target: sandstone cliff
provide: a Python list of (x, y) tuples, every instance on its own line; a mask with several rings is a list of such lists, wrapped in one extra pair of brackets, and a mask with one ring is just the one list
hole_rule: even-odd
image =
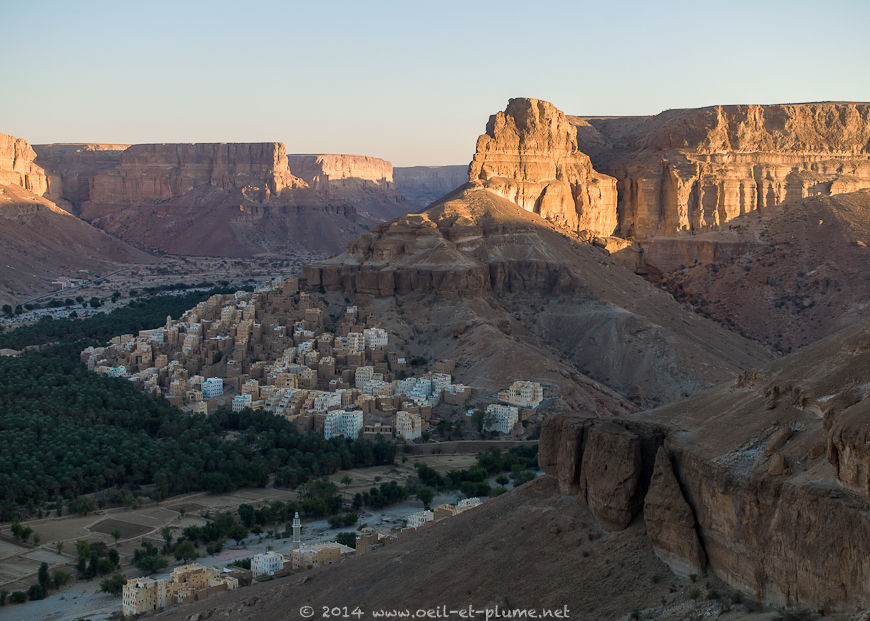
[(797, 607), (836, 609), (866, 608), (870, 599), (870, 567), (866, 562), (870, 542), (868, 469), (866, 368), (870, 361), (870, 322), (864, 321), (787, 357), (683, 401), (648, 412), (604, 421), (581, 415), (556, 416), (545, 421), (540, 444), (542, 469), (558, 480), (563, 490), (578, 496), (606, 528), (620, 529), (642, 514), (656, 553), (679, 573), (699, 573), (706, 567), (729, 585), (762, 600)]
[(33, 193), (38, 196), (44, 195), (48, 189), (48, 179), (42, 168), (35, 164), (36, 154), (28, 142), (22, 139), (0, 133), (0, 185), (11, 185), (18, 186)]
[[(605, 251), (563, 235), (556, 226), (471, 183), (432, 205), (425, 213), (405, 216), (379, 225), (350, 244), (346, 254), (306, 266), (303, 272), (310, 286), (371, 296), (407, 308), (427, 309), (436, 299), (439, 304), (472, 305), (466, 319), (457, 309), (436, 319), (454, 333), (445, 335), (448, 349), (456, 343), (484, 339), (504, 339), (505, 351), (492, 347), (497, 356), (479, 370), (480, 380), (495, 384), (518, 371), (521, 350), (536, 350), (535, 358), (567, 358), (579, 371), (639, 403), (664, 403), (735, 375), (741, 369), (767, 359), (765, 350), (680, 307), (671, 297), (612, 261)], [(431, 325), (435, 318), (414, 316), (419, 325)], [(506, 369), (506, 359), (518, 364)], [(487, 325), (485, 333), (475, 328)], [(454, 358), (447, 349), (442, 355)]]
[(86, 218), (97, 217), (104, 206), (123, 206), (178, 198), (198, 187), (209, 186), (228, 191), (241, 190), (262, 201), (289, 188), (304, 187), (305, 183), (290, 173), (284, 144), (270, 143), (139, 144), (131, 146), (121, 153), (119, 168), (98, 173), (93, 179), (89, 200), (81, 209)]
[(468, 166), (428, 166), (394, 167), (393, 172), (395, 187), (398, 192), (410, 200), (422, 206), (426, 206), (467, 182)]
[(576, 129), (564, 114), (548, 102), (532, 99), (510, 99), (506, 109), (490, 118), (485, 133), (478, 138), (476, 151), (468, 172), (470, 180), (526, 209), (571, 231), (585, 231), (598, 236), (609, 236), (616, 227), (616, 180), (594, 170), (588, 156), (578, 149)]
[(375, 186), (390, 190), (393, 186), (393, 168), (390, 162), (375, 157), (356, 155), (334, 154), (293, 154), (288, 156), (288, 162), (293, 173), (305, 181), (311, 188), (326, 193), (351, 194), (355, 191)]
[(75, 203), (84, 197), (83, 178), (88, 177), (87, 200), (80, 202), (82, 216), (107, 231), (141, 247), (177, 254), (200, 254), (238, 256), (299, 250), (330, 254), (342, 250), (348, 241), (375, 223), (417, 208), (393, 189), (392, 164), (377, 158), (347, 155), (287, 155), (283, 143), (263, 143), (142, 144), (132, 146), (121, 152), (117, 164), (112, 166), (105, 149), (68, 151), (45, 148), (46, 158), (58, 175), (71, 178), (63, 191)]
[(90, 199), (90, 188), (93, 178), (102, 172), (119, 167), (121, 154), (129, 145), (117, 144), (93, 144), (46, 144), (33, 146), (37, 156), (37, 163), (48, 173), (48, 198), (55, 202), (66, 201), (74, 212), (78, 212), (80, 205)]
[(618, 179), (619, 234), (641, 239), (683, 231), (696, 232), (717, 227), (738, 216), (774, 206), (794, 204), (807, 197), (842, 193), (870, 187), (870, 103), (810, 103), (804, 104), (718, 106), (696, 109), (670, 110), (651, 117), (604, 118), (571, 117), (578, 134), (579, 148), (590, 155), (595, 168)]

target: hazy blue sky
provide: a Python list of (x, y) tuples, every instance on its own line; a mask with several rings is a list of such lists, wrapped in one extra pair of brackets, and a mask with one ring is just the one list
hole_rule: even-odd
[(651, 114), (668, 108), (730, 103), (762, 103), (831, 100), (870, 100), (870, 4), (867, 0), (666, 2), (427, 1), (286, 2), (80, 1), (0, 0), (0, 79), (0, 130), (34, 142), (126, 142), (285, 141), (289, 152), (336, 152), (370, 154), (391, 160), (395, 165), (468, 163), (489, 115), (503, 108), (510, 97), (529, 96), (546, 99), (572, 114)]

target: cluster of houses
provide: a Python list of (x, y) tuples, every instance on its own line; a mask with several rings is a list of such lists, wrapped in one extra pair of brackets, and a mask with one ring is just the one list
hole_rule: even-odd
[[(431, 525), (435, 522), (458, 514), (480, 505), (480, 498), (467, 498), (453, 505), (443, 504), (430, 511), (417, 512), (406, 517), (406, 526), (396, 534), (384, 535), (370, 528), (364, 528), (356, 533), (355, 547), (351, 548), (336, 542), (303, 544), (301, 540), (301, 523), (298, 512), (294, 517), (292, 547), (287, 554), (276, 551), (269, 551), (253, 555), (250, 560), (250, 576), (255, 579), (286, 574), (336, 564), (352, 554), (358, 555), (367, 553), (379, 547), (396, 542), (401, 537)], [(181, 566), (173, 570), (168, 579), (143, 577), (128, 580), (122, 590), (122, 611), (124, 616), (133, 616), (204, 598), (216, 592), (239, 589), (240, 581), (234, 574), (244, 573), (232, 568), (220, 569), (208, 567), (193, 563)]]
[(200, 599), (216, 592), (236, 589), (240, 586), (238, 579), (227, 572), (197, 564), (189, 564), (178, 567), (172, 571), (169, 579), (157, 579), (142, 577), (128, 580), (124, 586), (122, 594), (122, 611), (124, 616), (136, 615), (170, 606)]
[[(172, 403), (193, 413), (210, 414), (219, 407), (266, 409), (293, 421), (301, 431), (313, 430), (327, 436), (417, 439), (428, 429), (433, 407), (442, 402), (464, 407), (473, 393), (470, 387), (453, 381), (454, 362), (436, 360), (431, 371), (415, 375), (415, 367), (404, 352), (389, 350), (389, 336), (371, 313), (363, 316), (353, 304), (339, 309), (340, 315), (332, 315), (335, 331), (325, 331), (328, 307), (300, 289), (298, 279), (292, 277), (269, 290), (257, 293), (240, 292), (213, 296), (184, 313), (177, 321), (168, 316), (163, 327), (114, 337), (106, 347), (88, 347), (80, 356), (88, 368), (108, 376), (128, 378), (149, 393), (166, 397)], [(525, 409), (537, 407), (543, 397), (540, 383), (518, 382), (498, 397), (507, 404), (491, 404), (488, 409), (490, 429), (509, 434)]]

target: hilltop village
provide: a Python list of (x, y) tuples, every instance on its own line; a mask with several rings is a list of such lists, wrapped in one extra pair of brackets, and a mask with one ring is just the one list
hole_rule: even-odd
[[(471, 404), (472, 387), (453, 381), (453, 361), (435, 361), (431, 371), (418, 372), (429, 360), (409, 357), (391, 347), (390, 337), (374, 315), (361, 313), (357, 306), (348, 304), (340, 317), (330, 317), (322, 300), (300, 288), (299, 278), (291, 278), (258, 293), (240, 292), (212, 296), (175, 320), (168, 316), (163, 327), (115, 337), (107, 347), (88, 347), (80, 356), (89, 369), (108, 376), (128, 378), (149, 394), (163, 397), (185, 411), (206, 415), (220, 408), (268, 410), (293, 422), (300, 431), (314, 431), (327, 437), (419, 439), (431, 427), (433, 409), (442, 403), (466, 409)], [(530, 417), (543, 400), (543, 387), (538, 383), (519, 379), (498, 393), (498, 402), (481, 403), (478, 428), (482, 431), (523, 436), (522, 421)], [(328, 321), (335, 323), (333, 331), (326, 330)], [(476, 410), (468, 408), (467, 417), (472, 417)]]

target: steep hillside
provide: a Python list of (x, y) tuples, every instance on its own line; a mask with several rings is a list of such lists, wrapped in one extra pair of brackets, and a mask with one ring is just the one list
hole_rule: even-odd
[(669, 296), (613, 261), (604, 250), (572, 238), (548, 222), (485, 189), (471, 183), (439, 201), (422, 214), (409, 215), (377, 226), (350, 244), (346, 254), (305, 267), (308, 285), (358, 296), (371, 296), (373, 308), (392, 309), (395, 323), (414, 326), (424, 340), (419, 345), (434, 354), (464, 361), (466, 372), (483, 385), (495, 389), (508, 376), (563, 374), (550, 360), (572, 367), (639, 403), (661, 403), (688, 395), (769, 358), (762, 348), (685, 309)]
[(18, 186), (0, 184), (0, 302), (14, 305), (30, 297), (57, 289), (51, 282), (62, 276), (70, 278), (82, 278), (81, 270), (102, 274), (119, 269), (125, 264), (138, 264), (155, 262), (155, 258), (112, 237), (58, 207), (44, 197), (40, 197)]
[(797, 352), (690, 398), (651, 411), (604, 422), (575, 415), (547, 418), (541, 438), (541, 465), (559, 480), (562, 491), (576, 495), (608, 529), (616, 532), (641, 514), (657, 554), (680, 574), (700, 573), (706, 569), (739, 590), (761, 600), (799, 607), (850, 610), (865, 608), (869, 600), (867, 555), (870, 548), (870, 528), (866, 517), (870, 508), (870, 455), (866, 445), (870, 350), (870, 322), (865, 320)]
[(870, 189), (857, 192), (805, 199), (799, 204), (772, 208), (737, 218), (725, 230), (701, 233), (690, 237), (656, 237), (642, 243), (641, 267), (651, 274), (661, 274), (662, 284), (680, 300), (688, 302), (705, 314), (748, 335), (784, 351), (790, 351), (830, 334), (866, 316), (867, 301), (870, 294)]
[(585, 508), (574, 500), (557, 494), (552, 481), (541, 480), (489, 501), (478, 508), (443, 521), (393, 544), (333, 566), (224, 594), (154, 615), (153, 619), (264, 619), (295, 618), (301, 605), (313, 606), (319, 615), (322, 606), (359, 606), (370, 619), (372, 610), (446, 607), (450, 609), (474, 607), (569, 609), (569, 618), (594, 619), (615, 619), (634, 610), (686, 599), (684, 584), (669, 578), (666, 566), (655, 558), (641, 527), (604, 537)]

